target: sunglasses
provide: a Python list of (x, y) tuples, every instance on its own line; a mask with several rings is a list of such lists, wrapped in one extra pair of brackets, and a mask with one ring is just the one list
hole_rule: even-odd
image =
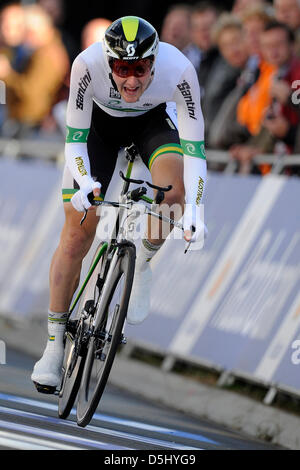
[(126, 78), (132, 75), (136, 77), (136, 78), (140, 78), (144, 76), (151, 71), (152, 64), (152, 60), (148, 59), (141, 59), (130, 63), (124, 60), (114, 59), (111, 63), (112, 72), (118, 76), (122, 78)]

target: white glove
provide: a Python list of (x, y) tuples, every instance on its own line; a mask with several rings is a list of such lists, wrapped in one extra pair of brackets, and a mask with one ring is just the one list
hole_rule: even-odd
[(204, 223), (204, 205), (197, 206), (193, 204), (186, 204), (185, 209), (183, 220), (183, 225), (184, 231), (188, 230), (193, 232), (192, 238), (191, 238), (190, 242), (193, 243), (197, 242), (197, 248), (203, 248), (204, 240), (207, 236), (208, 232), (206, 225)]
[(94, 189), (101, 189), (101, 185), (99, 182), (95, 182), (90, 176), (86, 175), (84, 177), (85, 179), (81, 185), (79, 191), (77, 191), (71, 199), (71, 202), (74, 208), (79, 212), (83, 212), (91, 207), (91, 205), (87, 197), (89, 193), (93, 192)]

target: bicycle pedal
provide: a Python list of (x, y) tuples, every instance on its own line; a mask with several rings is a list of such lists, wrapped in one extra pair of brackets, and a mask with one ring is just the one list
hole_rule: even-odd
[(96, 350), (95, 357), (95, 358), (99, 360), (104, 362), (105, 361), (107, 356), (106, 355), (106, 354), (100, 351), (98, 353)]
[(53, 386), (43, 385), (36, 382), (33, 382), (36, 388), (39, 393), (48, 394), (53, 394), (57, 395), (59, 393), (56, 387), (57, 386)]
[(121, 341), (120, 339), (120, 344), (127, 344), (127, 339), (122, 333)]

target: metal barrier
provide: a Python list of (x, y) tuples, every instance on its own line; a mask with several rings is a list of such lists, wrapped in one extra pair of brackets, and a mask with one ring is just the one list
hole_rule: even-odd
[(54, 140), (26, 139), (10, 139), (0, 138), (0, 155), (8, 158), (15, 159), (25, 157), (35, 158), (41, 160), (50, 160), (60, 165), (64, 159), (64, 144), (60, 139)]
[[(257, 165), (268, 164), (272, 166), (271, 172), (274, 174), (280, 174), (286, 167), (291, 166), (300, 166), (300, 155), (296, 154), (290, 155), (261, 154), (254, 157), (252, 161), (252, 165)], [(229, 153), (225, 151), (213, 150), (206, 150), (208, 166), (211, 164), (220, 164), (224, 165), (224, 173), (229, 174), (235, 173), (238, 167), (238, 162), (230, 157)]]
[[(0, 138), (0, 155), (5, 155), (6, 157), (15, 158), (26, 156), (31, 158), (44, 159), (56, 162), (60, 166), (64, 163), (64, 144), (61, 140), (61, 136), (56, 140), (24, 139), (10, 139)], [(267, 164), (272, 165), (272, 174), (279, 174), (288, 166), (300, 166), (300, 155), (286, 155), (262, 154), (254, 157), (252, 163), (256, 165)], [(207, 149), (207, 158), (208, 168), (213, 170), (213, 165), (224, 165), (223, 172), (227, 174), (234, 174), (237, 170), (238, 166), (238, 162), (230, 157), (229, 152), (217, 150)]]

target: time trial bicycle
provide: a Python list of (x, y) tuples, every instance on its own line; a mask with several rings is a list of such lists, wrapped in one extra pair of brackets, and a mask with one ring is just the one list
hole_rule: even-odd
[[(118, 202), (103, 201), (90, 194), (89, 199), (91, 204), (99, 206), (110, 206), (116, 208), (117, 214), (113, 232), (108, 242), (101, 242), (97, 248), (87, 275), (70, 309), (64, 340), (65, 346), (61, 384), (58, 392), (58, 414), (60, 418), (65, 419), (69, 416), (77, 397), (76, 413), (78, 426), (84, 427), (90, 422), (103, 394), (119, 344), (126, 343), (126, 339), (123, 332), (134, 276), (136, 252), (136, 247), (128, 235), (128, 226), (132, 226), (136, 217), (135, 210), (138, 206), (139, 215), (142, 206), (144, 213), (184, 230), (182, 224), (153, 210), (153, 204), (160, 205), (164, 199), (165, 192), (170, 191), (173, 186), (163, 187), (156, 186), (151, 183), (131, 178), (133, 164), (138, 154), (137, 147), (133, 144), (125, 149), (125, 153), (128, 163), (126, 176), (120, 170), (120, 176), (124, 182), (120, 197)], [(154, 200), (146, 196), (147, 189), (144, 185), (129, 191), (131, 183), (139, 185), (145, 184), (156, 192)], [(87, 210), (80, 223), (84, 223), (87, 214)], [(130, 219), (130, 224), (126, 223)]]

